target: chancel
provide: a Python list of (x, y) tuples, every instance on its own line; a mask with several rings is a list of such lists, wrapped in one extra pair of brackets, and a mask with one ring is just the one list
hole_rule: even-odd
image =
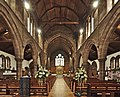
[(0, 0), (0, 97), (120, 97), (120, 37), (120, 0)]

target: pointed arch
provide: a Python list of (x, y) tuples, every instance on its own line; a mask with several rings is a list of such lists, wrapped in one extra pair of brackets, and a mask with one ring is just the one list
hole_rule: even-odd
[(74, 47), (76, 47), (74, 43), (71, 38), (66, 38), (66, 35), (64, 35), (60, 33), (56, 34), (50, 38), (46, 41), (45, 41), (44, 45), (46, 46), (44, 46), (46, 50), (47, 49), (50, 43), (55, 39), (59, 37), (63, 37), (62, 38), (67, 40), (70, 44), (73, 52), (74, 51), (75, 51), (76, 48)]
[[(85, 43), (84, 47), (83, 47), (84, 48), (82, 52), (82, 55), (83, 55), (83, 60), (85, 62), (88, 60), (89, 54), (91, 50), (93, 45), (96, 48), (96, 50), (98, 52), (97, 43), (95, 42), (95, 40), (89, 40), (88, 42)], [(97, 56), (98, 57), (98, 55)], [(98, 54), (98, 53), (97, 53)]]
[(107, 51), (109, 43), (109, 40), (113, 33), (117, 25), (119, 24), (120, 20), (120, 14), (119, 13), (120, 7), (116, 8), (115, 12), (112, 14), (110, 20), (108, 20), (108, 23), (107, 21), (106, 26), (103, 32), (104, 32), (101, 37), (102, 37), (103, 40), (100, 41), (100, 46), (99, 51), (100, 55), (99, 53), (99, 58), (103, 58), (107, 55)]
[(5, 2), (3, 2), (0, 0), (0, 15), (3, 17), (7, 24), (10, 31), (10, 33), (12, 37), (13, 41), (12, 39), (14, 49), (15, 51), (15, 56), (18, 57), (23, 57), (21, 56), (22, 50), (21, 51), (22, 44), (22, 40), (20, 36), (19, 31), (17, 27), (17, 25), (14, 20), (15, 20), (14, 14), (12, 14), (12, 10), (11, 12)]
[[(33, 59), (37, 59), (38, 57), (38, 52), (37, 45), (33, 40), (29, 39), (28, 39), (25, 44), (25, 47), (28, 45), (30, 46), (32, 51), (32, 55)], [(24, 48), (24, 49), (25, 49), (26, 48)]]

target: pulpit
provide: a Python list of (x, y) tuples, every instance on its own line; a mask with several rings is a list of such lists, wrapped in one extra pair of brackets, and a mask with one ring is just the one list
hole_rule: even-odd
[(20, 80), (20, 97), (30, 97), (30, 78), (28, 77), (21, 77)]

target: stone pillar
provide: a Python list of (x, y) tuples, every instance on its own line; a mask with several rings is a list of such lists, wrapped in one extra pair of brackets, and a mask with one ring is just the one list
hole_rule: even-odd
[(16, 75), (18, 80), (20, 80), (20, 79), (22, 75), (22, 65), (23, 59), (21, 58), (17, 58), (16, 56), (15, 61), (16, 59), (16, 65), (17, 75)]
[(35, 75), (37, 72), (37, 67), (38, 63), (37, 65), (37, 59), (33, 59), (34, 71), (33, 77), (34, 75), (35, 77)]
[(98, 59), (99, 63), (99, 79), (101, 80), (105, 80), (105, 62), (107, 58), (101, 58), (103, 59)]
[(40, 66), (43, 66), (43, 62), (44, 64), (43, 59), (43, 52), (41, 51), (39, 55), (40, 62)]
[(70, 66), (69, 70), (72, 71), (73, 71), (73, 67), (72, 58), (70, 55), (70, 59), (68, 60), (70, 60), (69, 65), (70, 65), (69, 68)]
[(89, 78), (89, 66), (90, 66), (89, 62), (84, 62), (82, 65), (85, 69), (87, 73), (87, 74)]
[(47, 54), (45, 50), (44, 53), (44, 61), (43, 68), (44, 66), (46, 69), (47, 65), (46, 67), (47, 64), (47, 60), (48, 62), (47, 58)]
[(75, 52), (73, 59), (74, 57), (74, 69), (75, 71), (78, 65), (77, 62), (77, 57)]
[(50, 57), (48, 57), (47, 60), (48, 60), (47, 65), (48, 68), (46, 69), (50, 70)]

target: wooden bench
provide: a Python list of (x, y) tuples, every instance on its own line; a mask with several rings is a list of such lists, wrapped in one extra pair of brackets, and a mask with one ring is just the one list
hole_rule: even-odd
[[(49, 76), (44, 82), (44, 83), (40, 85), (37, 79), (33, 78), (31, 78), (30, 91), (30, 95), (40, 95), (44, 96), (48, 95), (50, 91), (53, 86), (56, 79), (56, 77), (54, 76)], [(20, 84), (19, 80), (11, 80), (5, 79), (7, 80), (0, 80), (0, 95), (19, 95), (20, 93)]]
[(10, 81), (6, 80), (2, 80), (4, 81), (0, 81), (0, 95), (16, 95), (16, 92), (18, 95), (19, 91), (19, 81), (17, 80), (8, 80)]
[(74, 82), (72, 77), (70, 77), (64, 76), (64, 79), (67, 84), (72, 91), (73, 91), (73, 87), (74, 83), (73, 85)]
[(40, 84), (38, 80), (39, 79), (33, 78), (31, 78), (30, 92), (30, 95), (44, 95), (42, 96), (47, 95), (48, 95), (49, 91), (49, 85), (47, 81), (44, 81)]
[(115, 82), (116, 81), (103, 81), (93, 78), (95, 79), (89, 79), (84, 86), (85, 87), (81, 87), (78, 83), (74, 81), (74, 87), (73, 92), (75, 93), (77, 91), (85, 91), (87, 93), (87, 97), (120, 97), (120, 84)]
[(114, 83), (100, 83), (96, 82), (98, 83), (86, 83), (83, 88), (83, 85), (82, 87), (76, 83), (75, 86), (75, 91), (73, 92), (80, 91), (84, 91), (82, 92), (86, 93), (87, 97), (120, 97), (120, 84)]
[(56, 80), (56, 76), (52, 76), (52, 75), (48, 77), (46, 81), (48, 82), (49, 86), (49, 93), (52, 88)]
[(90, 88), (89, 89), (91, 93), (90, 92), (91, 96), (94, 95), (101, 95), (102, 97), (106, 97), (108, 95), (111, 97), (120, 97), (120, 84), (114, 83), (90, 83)]

